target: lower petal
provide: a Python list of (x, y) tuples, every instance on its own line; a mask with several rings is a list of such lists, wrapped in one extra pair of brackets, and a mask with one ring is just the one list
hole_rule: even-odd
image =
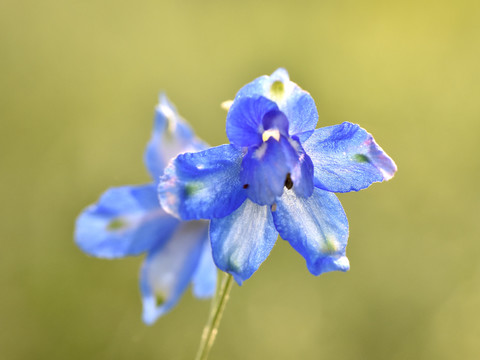
[(305, 258), (309, 271), (315, 275), (335, 270), (346, 271), (350, 268), (345, 253), (348, 237), (348, 221), (341, 205), (335, 194), (316, 188), (310, 198), (297, 197), (293, 191), (286, 191), (277, 203), (275, 211), (272, 211), (274, 223), (282, 238), (287, 241)]
[(200, 263), (203, 248), (208, 240), (208, 230), (207, 223), (202, 221), (193, 221), (189, 222), (183, 222), (168, 242), (150, 252), (145, 260), (141, 271), (140, 284), (142, 294), (143, 312), (143, 319), (146, 324), (153, 324), (157, 318), (163, 315), (174, 307), (190, 283)]
[(278, 233), (275, 229), (269, 207), (265, 206), (260, 206), (247, 199), (242, 206), (228, 216), (220, 219), (212, 219), (210, 226), (210, 235), (212, 246), (214, 260), (216, 264), (220, 269), (233, 275), (239, 286), (254, 273), (268, 256), (276, 241)]
[(216, 267), (212, 257), (212, 252), (211, 245), (210, 241), (205, 241), (202, 252), (197, 269), (193, 277), (192, 283), (193, 287), (192, 290), (194, 295), (198, 298), (205, 298), (212, 297), (215, 293), (216, 289), (217, 277), (217, 267)]

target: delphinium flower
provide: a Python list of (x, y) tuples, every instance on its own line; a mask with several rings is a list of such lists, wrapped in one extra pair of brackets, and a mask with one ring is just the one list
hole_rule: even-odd
[(143, 321), (150, 325), (160, 316), (167, 312), (175, 305), (191, 282), (195, 296), (201, 298), (211, 297), (215, 293), (217, 270), (212, 260), (210, 243), (208, 239), (208, 222), (203, 220), (195, 221), (180, 221), (164, 211), (159, 203), (157, 193), (158, 180), (169, 160), (180, 153), (197, 151), (205, 149), (206, 145), (196, 137), (186, 122), (180, 116), (165, 95), (161, 94), (156, 108), (153, 133), (146, 149), (144, 160), (153, 182), (145, 185), (116, 187), (108, 189), (100, 198), (98, 202), (86, 208), (77, 219), (75, 233), (75, 241), (84, 252), (97, 257), (111, 259), (147, 253), (140, 274), (140, 285), (143, 308)]
[(318, 118), (316, 106), (310, 94), (291, 81), (286, 70), (280, 68), (270, 76), (263, 76), (244, 86), (236, 95), (227, 115), (226, 130), (230, 143), (195, 153), (181, 154), (167, 167), (159, 185), (159, 195), (163, 209), (180, 219), (211, 219), (210, 234), (214, 261), (220, 269), (231, 274), (239, 284), (249, 278), (266, 258), (275, 244), (278, 234), (305, 258), (308, 269), (314, 275), (336, 270), (345, 271), (349, 269), (349, 262), (345, 253), (348, 236), (348, 222), (343, 209), (335, 194), (364, 189), (373, 183), (390, 179), (396, 171), (396, 164), (376, 143), (371, 135), (357, 125), (347, 122), (338, 125), (315, 129)]

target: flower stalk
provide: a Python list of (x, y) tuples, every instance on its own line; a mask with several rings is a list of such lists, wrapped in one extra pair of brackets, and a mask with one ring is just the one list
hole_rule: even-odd
[(208, 320), (203, 331), (200, 343), (195, 360), (206, 360), (212, 347), (216, 337), (226, 304), (229, 298), (229, 294), (233, 284), (233, 276), (227, 273), (223, 273), (223, 277), (221, 282), (213, 299), (212, 300), (210, 312)]

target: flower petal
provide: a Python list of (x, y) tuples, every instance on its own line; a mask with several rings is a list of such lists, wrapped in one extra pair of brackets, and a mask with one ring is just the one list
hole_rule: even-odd
[(210, 224), (210, 235), (212, 246), (214, 260), (216, 264), (220, 269), (233, 275), (239, 286), (256, 271), (262, 262), (266, 259), (274, 245), (278, 235), (273, 223), (273, 219), (267, 206), (260, 206), (247, 199), (242, 206), (228, 216), (220, 219), (213, 219)]
[(242, 171), (240, 175), (241, 182), (245, 188), (249, 199), (260, 205), (270, 205), (274, 203), (277, 197), (281, 196), (284, 188), (287, 175), (294, 164), (288, 164), (285, 154), (289, 149), (284, 149), (281, 143), (272, 137), (258, 147), (251, 147), (242, 162)]
[(238, 147), (246, 147), (259, 144), (262, 142), (262, 134), (264, 130), (262, 122), (264, 116), (273, 111), (278, 111), (278, 107), (273, 101), (261, 96), (245, 98), (234, 101), (227, 115), (226, 126), (227, 135), (231, 143)]
[[(242, 171), (240, 175), (240, 179), (247, 191), (248, 198), (260, 205), (271, 205), (275, 202), (276, 198), (282, 195), (285, 186), (290, 189), (293, 186), (295, 192), (300, 196), (308, 197), (312, 194), (313, 188), (313, 166), (311, 160), (305, 153), (297, 140), (280, 136), (279, 141), (271, 137), (259, 147), (251, 147), (245, 156), (242, 163)], [(292, 185), (287, 185), (289, 180)]]
[(241, 184), (239, 176), (243, 152), (230, 145), (224, 145), (196, 153), (188, 153), (180, 155), (167, 167), (158, 187), (159, 196), (162, 206), (166, 211), (179, 218), (186, 220), (203, 218), (208, 219), (226, 216), (239, 207), (246, 198), (246, 193)]
[(276, 204), (276, 210), (272, 209), (274, 223), (282, 238), (287, 241), (305, 258), (309, 271), (315, 275), (335, 270), (346, 271), (350, 268), (345, 253), (348, 237), (348, 221), (341, 205), (335, 194), (315, 188), (312, 197), (304, 198), (296, 196), (293, 191), (285, 191), (282, 197)]
[[(289, 121), (289, 135), (295, 135), (298, 133), (314, 130), (318, 120), (318, 113), (313, 99), (308, 92), (304, 91), (296, 84), (289, 80), (288, 72), (284, 68), (279, 68), (270, 76), (262, 76), (241, 88), (235, 97), (234, 104), (239, 99), (243, 97), (250, 97), (263, 96), (275, 102), (279, 108), (287, 117)], [(304, 135), (308, 136), (308, 132)]]
[(208, 239), (208, 228), (206, 222), (200, 221), (193, 221), (189, 222), (183, 222), (178, 229), (168, 241), (152, 251), (145, 260), (141, 270), (140, 285), (142, 295), (143, 311), (143, 319), (146, 324), (151, 324), (155, 322), (157, 318), (169, 311), (178, 301), (188, 286), (199, 264), (203, 249)]
[(161, 93), (159, 97), (159, 103), (155, 110), (155, 114), (154, 127), (151, 138), (148, 144), (144, 155), (144, 159), (146, 166), (155, 182), (158, 182), (159, 177), (163, 174), (164, 169), (170, 160), (181, 153), (188, 152), (194, 152), (206, 149), (207, 145), (197, 138), (188, 124), (178, 113), (174, 105), (168, 99), (165, 94)]
[(86, 208), (77, 219), (75, 231), (75, 240), (78, 246), (85, 252), (96, 257), (109, 258), (116, 258), (131, 255), (137, 255), (163, 242), (169, 238), (178, 225), (179, 221), (161, 209), (159, 204), (154, 183), (140, 186), (127, 186), (109, 189), (102, 195), (97, 203)]
[(294, 164), (290, 171), (293, 190), (298, 196), (304, 197), (308, 197), (312, 195), (314, 186), (313, 183), (313, 177), (314, 169), (312, 161), (308, 155), (306, 154), (297, 137), (295, 136), (292, 138), (288, 139), (291, 149), (287, 155), (287, 163)]
[(348, 122), (345, 122), (339, 125), (317, 129), (309, 139), (302, 144), (305, 150), (312, 160), (314, 165), (314, 180), (315, 186), (328, 191), (337, 192), (357, 191), (366, 188), (374, 182), (378, 182), (391, 179), (397, 168), (393, 161), (375, 142), (372, 136), (359, 126)]
[(217, 267), (216, 267), (212, 257), (212, 251), (210, 241), (205, 241), (199, 263), (192, 280), (193, 286), (193, 294), (198, 298), (205, 298), (212, 297), (215, 293), (216, 289), (217, 277)]

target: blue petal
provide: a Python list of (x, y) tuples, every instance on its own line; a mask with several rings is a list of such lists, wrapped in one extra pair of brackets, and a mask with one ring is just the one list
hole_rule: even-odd
[(231, 143), (238, 147), (246, 147), (259, 144), (262, 140), (263, 127), (262, 122), (263, 117), (268, 113), (274, 111), (278, 111), (277, 105), (273, 102), (264, 97), (257, 97), (251, 98), (245, 98), (234, 101), (227, 115), (226, 128), (227, 135)]
[(389, 180), (394, 174), (397, 168), (393, 161), (375, 142), (372, 136), (356, 124), (345, 122), (339, 125), (318, 129), (314, 133), (302, 146), (312, 159), (314, 166), (314, 182), (317, 187), (334, 192), (358, 191), (369, 186), (374, 182)]
[(239, 207), (246, 198), (246, 193), (241, 184), (239, 176), (243, 152), (230, 145), (224, 145), (196, 153), (188, 153), (180, 155), (167, 167), (158, 187), (159, 195), (162, 206), (166, 211), (179, 218), (186, 220), (203, 218), (208, 219), (226, 216)]
[(290, 145), (292, 150), (288, 152), (287, 162), (295, 165), (291, 169), (291, 177), (293, 184), (293, 189), (297, 196), (308, 197), (312, 195), (314, 186), (313, 181), (314, 168), (312, 161), (306, 153), (295, 135), (293, 138), (287, 139)]
[(311, 195), (313, 190), (313, 166), (309, 157), (306, 155), (298, 141), (294, 139), (288, 139), (281, 135), (278, 141), (272, 137), (258, 147), (251, 147), (245, 157), (242, 163), (242, 171), (240, 175), (241, 181), (247, 189), (247, 196), (254, 202), (260, 205), (270, 205), (274, 203), (277, 197), (281, 196), (287, 183), (287, 177), (293, 181), (293, 188), (298, 195), (307, 197)]
[(193, 294), (198, 298), (205, 298), (212, 297), (215, 293), (216, 289), (217, 277), (217, 268), (214, 263), (212, 256), (212, 251), (210, 241), (205, 241), (203, 248), (201, 257), (196, 271), (193, 277), (192, 284), (193, 282)]
[[(318, 120), (318, 113), (313, 99), (308, 92), (304, 91), (296, 84), (289, 80), (289, 75), (285, 69), (280, 68), (274, 72), (271, 76), (263, 76), (256, 79), (239, 90), (233, 104), (239, 99), (243, 97), (250, 97), (263, 96), (275, 101), (279, 108), (287, 117), (289, 121), (290, 135), (294, 135), (298, 133), (314, 130)], [(304, 134), (308, 137), (308, 132)]]
[(239, 286), (254, 273), (259, 267), (262, 262), (266, 259), (274, 245), (278, 235), (275, 229), (269, 207), (265, 206), (260, 206), (252, 202), (247, 199), (240, 208), (228, 216), (220, 219), (213, 219), (210, 224), (210, 235), (212, 246), (214, 260), (216, 264), (220, 269), (233, 275)]
[(140, 286), (142, 295), (143, 311), (143, 319), (146, 324), (151, 324), (155, 322), (157, 318), (169, 311), (179, 300), (191, 281), (194, 274), (199, 265), (205, 243), (208, 241), (208, 227), (205, 221), (193, 221), (191, 222), (183, 222), (175, 233), (168, 241), (152, 251), (145, 260), (141, 271)]
[[(270, 134), (272, 134), (272, 130), (277, 130), (279, 134), (284, 135), (282, 136), (288, 137), (289, 131), (289, 125), (288, 120), (285, 115), (280, 111), (271, 111), (266, 113), (262, 120), (263, 126), (265, 130), (270, 130)], [(262, 140), (264, 136), (268, 136), (268, 131), (262, 135)]]
[(147, 146), (144, 156), (144, 161), (154, 181), (158, 182), (159, 177), (163, 174), (164, 169), (170, 160), (181, 153), (188, 152), (194, 152), (206, 149), (207, 145), (197, 138), (188, 124), (178, 113), (174, 105), (168, 99), (165, 94), (160, 94), (159, 101), (155, 111), (155, 116), (154, 127), (151, 138)]
[(131, 255), (137, 255), (148, 250), (169, 238), (178, 225), (178, 220), (163, 211), (159, 204), (154, 184), (138, 186), (128, 186), (108, 189), (101, 197), (97, 203), (88, 207), (81, 213), (76, 222), (75, 235), (75, 240), (78, 246), (85, 252), (91, 255), (104, 258), (116, 258)]
[(288, 241), (296, 251), (300, 253), (305, 259), (310, 272), (315, 275), (335, 270), (346, 271), (350, 268), (345, 253), (348, 237), (348, 221), (341, 205), (335, 194), (321, 190), (316, 188), (312, 196), (308, 198), (297, 197), (292, 191), (285, 191), (282, 197), (272, 209), (273, 218), (276, 228), (283, 239)]
[(245, 156), (242, 163), (242, 171), (240, 175), (241, 181), (244, 185), (249, 199), (260, 205), (270, 205), (274, 203), (277, 197), (281, 196), (285, 185), (286, 177), (290, 170), (292, 164), (287, 163), (285, 154), (289, 149), (284, 150), (281, 143), (273, 138), (271, 138), (258, 147), (252, 147)]

